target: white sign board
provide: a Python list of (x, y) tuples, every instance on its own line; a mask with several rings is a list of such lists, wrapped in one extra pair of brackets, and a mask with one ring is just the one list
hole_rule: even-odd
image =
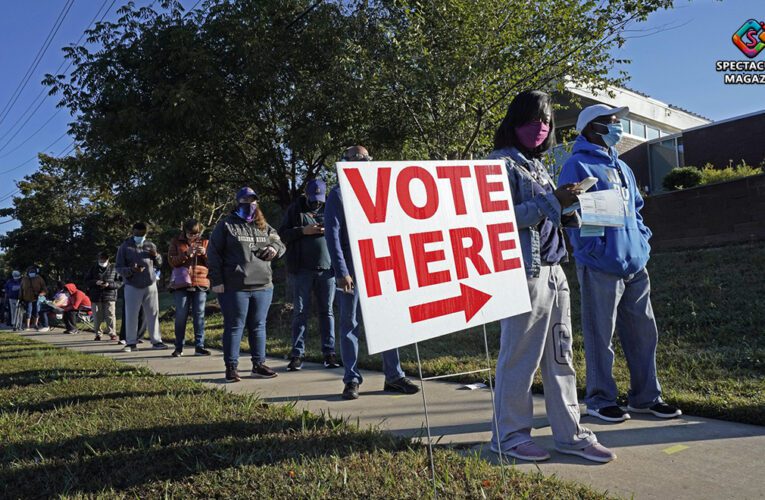
[(369, 353), (376, 353), (530, 311), (530, 303), (505, 163), (499, 160), (477, 161), (365, 162), (339, 162), (337, 168)]

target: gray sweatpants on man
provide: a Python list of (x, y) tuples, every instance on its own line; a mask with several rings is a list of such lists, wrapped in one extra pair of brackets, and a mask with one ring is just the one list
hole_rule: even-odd
[(126, 336), (126, 345), (136, 345), (138, 338), (138, 321), (139, 309), (143, 308), (144, 316), (147, 326), (152, 344), (156, 344), (162, 342), (160, 335), (159, 323), (158, 318), (159, 312), (157, 287), (155, 283), (145, 288), (139, 288), (131, 286), (127, 284), (124, 286), (125, 316), (123, 320), (126, 324), (125, 334)]
[(497, 425), (493, 433), (491, 447), (494, 452), (505, 451), (531, 440), (533, 416), (533, 404), (531, 388), (536, 370), (541, 367), (546, 410), (556, 447), (566, 449), (584, 449), (598, 440), (590, 430), (579, 425), (580, 416), (572, 349), (572, 334), (570, 314), (570, 293), (566, 277), (561, 268), (557, 266), (542, 266), (539, 278), (527, 278), (532, 308), (531, 312), (501, 320), (501, 340), (496, 372), (495, 402)]
[(650, 298), (650, 279), (647, 270), (643, 269), (632, 275), (625, 277), (607, 274), (588, 267), (577, 265), (577, 272), (581, 291), (582, 323), (586, 365), (586, 390), (585, 403), (590, 410), (617, 405), (618, 391), (612, 372), (615, 357), (612, 342), (616, 328), (630, 373), (630, 389), (628, 393), (628, 404), (635, 408), (646, 408), (661, 401), (661, 388), (657, 377), (656, 356), (658, 332)]

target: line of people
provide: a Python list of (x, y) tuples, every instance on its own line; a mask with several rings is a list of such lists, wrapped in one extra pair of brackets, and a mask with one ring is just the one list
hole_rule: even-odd
[[(565, 234), (572, 245), (580, 288), (586, 364), (586, 405), (588, 415), (613, 423), (628, 420), (632, 411), (669, 419), (681, 415), (681, 411), (663, 401), (655, 367), (658, 332), (650, 301), (650, 283), (646, 266), (650, 253), (650, 232), (639, 215), (643, 204), (633, 172), (619, 157), (615, 147), (622, 135), (620, 120), (629, 110), (598, 105), (582, 109), (575, 127), (579, 133), (570, 158), (564, 164), (557, 187), (545, 162), (556, 137), (551, 96), (538, 90), (516, 95), (496, 133), (490, 159), (501, 159), (507, 166), (532, 308), (531, 312), (502, 320), (500, 349), (496, 371), (496, 419), (491, 444), (493, 451), (524, 460), (541, 461), (551, 456), (531, 439), (533, 409), (531, 389), (535, 372), (541, 368), (547, 412), (557, 450), (598, 462), (612, 461), (616, 454), (599, 444), (593, 432), (581, 425), (573, 359), (569, 285), (560, 265), (568, 260)], [(226, 381), (240, 382), (239, 357), (242, 337), (246, 328), (254, 378), (276, 378), (276, 372), (265, 364), (267, 315), (273, 297), (272, 260), (285, 256), (293, 296), (292, 349), (287, 370), (294, 373), (302, 369), (310, 303), (316, 299), (324, 365), (328, 370), (344, 366), (342, 398), (357, 399), (363, 379), (358, 366), (360, 308), (340, 186), (329, 191), (322, 180), (310, 180), (304, 193), (288, 207), (278, 231), (268, 224), (253, 190), (247, 186), (235, 193), (233, 210), (213, 228), (209, 241), (201, 237), (201, 225), (192, 219), (184, 224), (182, 234), (171, 242), (168, 257), (172, 270), (171, 282), (176, 308), (174, 358), (183, 355), (186, 320), (192, 314), (196, 355), (210, 355), (204, 346), (204, 311), (208, 289), (217, 294), (224, 320), (223, 345)], [(87, 278), (98, 324), (104, 322), (113, 340), (116, 291), (124, 280), (125, 352), (137, 349), (140, 314), (144, 319), (154, 349), (166, 349), (159, 332), (157, 279), (162, 260), (155, 245), (146, 239), (147, 225), (139, 222), (118, 250), (114, 267), (104, 253)], [(577, 184), (588, 177), (598, 178), (594, 190), (616, 189), (624, 202), (624, 228), (582, 228), (579, 214), (572, 209), (582, 191)], [(383, 352), (384, 390), (414, 395), (419, 389), (402, 371), (398, 350)], [(618, 392), (612, 373), (614, 360), (613, 335), (617, 330), (631, 376), (627, 411), (617, 404)], [(367, 149), (356, 145), (343, 152), (342, 161), (372, 161)], [(339, 328), (342, 365), (337, 358), (333, 306), (336, 298), (340, 315)], [(36, 282), (31, 272), (18, 288), (21, 297)]]

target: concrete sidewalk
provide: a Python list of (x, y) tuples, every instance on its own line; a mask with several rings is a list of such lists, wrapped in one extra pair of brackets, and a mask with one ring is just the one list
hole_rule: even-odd
[[(591, 417), (583, 417), (583, 424), (595, 431), (599, 440), (617, 453), (618, 459), (610, 464), (599, 465), (555, 452), (541, 397), (535, 397), (535, 441), (552, 452), (552, 459), (538, 465), (520, 462), (514, 466), (523, 471), (543, 473), (577, 481), (617, 495), (642, 499), (678, 499), (765, 498), (765, 427), (755, 426), (687, 416), (667, 421), (636, 415), (629, 421), (619, 424), (605, 424)], [(121, 346), (109, 341), (93, 342), (92, 334), (64, 335), (58, 330), (52, 333), (24, 332), (22, 336), (82, 352), (106, 356), (129, 364), (143, 366), (162, 374), (185, 377), (236, 393), (257, 393), (268, 403), (294, 402), (297, 406), (314, 412), (346, 417), (363, 425), (371, 425), (396, 434), (416, 437), (425, 435), (422, 395), (396, 395), (382, 391), (384, 380), (382, 373), (365, 371), (360, 400), (347, 402), (339, 397), (342, 390), (342, 369), (329, 370), (318, 364), (306, 363), (301, 372), (286, 372), (286, 360), (269, 358), (268, 363), (279, 375), (276, 379), (266, 380), (248, 378), (249, 361), (246, 354), (241, 362), (243, 381), (235, 384), (225, 384), (222, 355), (219, 351), (212, 351), (214, 356), (171, 358), (171, 350), (153, 351), (148, 343), (138, 346), (146, 349), (131, 353), (120, 353)], [(467, 453), (476, 453), (496, 463), (497, 457), (488, 450), (492, 414), (489, 390), (465, 390), (458, 384), (432, 380), (425, 383), (433, 439), (440, 444), (457, 445)]]

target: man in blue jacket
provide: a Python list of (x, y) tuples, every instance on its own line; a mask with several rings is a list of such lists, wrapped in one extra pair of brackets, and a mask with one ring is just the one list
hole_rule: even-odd
[(624, 227), (605, 227), (598, 235), (596, 227), (583, 234), (581, 228), (566, 228), (575, 254), (581, 293), (581, 311), (586, 363), (586, 402), (588, 414), (609, 422), (621, 422), (630, 418), (630, 414), (616, 404), (618, 392), (612, 373), (614, 358), (612, 339), (616, 327), (630, 372), (631, 387), (627, 395), (629, 412), (646, 413), (662, 418), (672, 418), (681, 415), (680, 410), (663, 402), (656, 367), (656, 352), (658, 332), (651, 303), (649, 275), (645, 267), (649, 259), (651, 232), (645, 225), (640, 214), (643, 204), (633, 172), (618, 156), (615, 146), (620, 140), (623, 133), (620, 121), (629, 111), (627, 107), (613, 108), (600, 104), (582, 109), (576, 127), (580, 135), (575, 142), (572, 156), (564, 164), (559, 180), (559, 184), (576, 183), (588, 177), (597, 177), (597, 184), (590, 191), (613, 189), (618, 191), (624, 205)]
[[(340, 188), (336, 185), (328, 195), (325, 212), (325, 237), (335, 275), (340, 316), (340, 336), (342, 361), (345, 368), (344, 381), (345, 386), (341, 396), (345, 399), (359, 399), (359, 387), (363, 379), (358, 367), (359, 319), (359, 293), (355, 285), (353, 262)], [(409, 394), (416, 394), (420, 389), (406, 378), (401, 366), (397, 348), (382, 353), (385, 378), (384, 390)], [(353, 146), (344, 152), (341, 161), (372, 161), (364, 146)]]

